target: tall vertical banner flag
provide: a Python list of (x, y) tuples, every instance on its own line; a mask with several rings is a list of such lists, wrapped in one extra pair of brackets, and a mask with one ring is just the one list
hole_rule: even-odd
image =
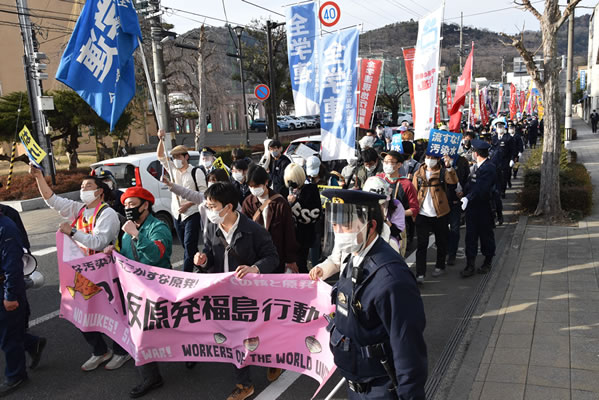
[(380, 76), (382, 68), (382, 60), (362, 59), (360, 63), (360, 72), (358, 100), (358, 113), (357, 118), (360, 128), (366, 129), (370, 129), (370, 123), (378, 91)]
[(474, 110), (475, 118), (480, 120), (481, 119), (480, 98), (480, 92), (479, 85), (480, 84), (476, 83), (475, 100), (475, 106)]
[(122, 113), (135, 93), (135, 77), (133, 53), (138, 45), (138, 37), (142, 38), (136, 12), (131, 0), (87, 0), (76, 24), (72, 35), (62, 56), (55, 78), (73, 89), (89, 104), (100, 117), (110, 124), (110, 130), (113, 130)]
[(441, 111), (440, 113), (441, 105), (439, 91), (437, 91), (436, 105), (435, 114), (435, 128), (437, 128), (441, 122)]
[(517, 106), (516, 101), (517, 103), (516, 94), (516, 89), (513, 83), (510, 86), (510, 101), (509, 105), (510, 119), (513, 120), (516, 115), (517, 111)]
[(476, 122), (475, 108), (474, 97), (471, 92), (470, 99), (469, 110), (470, 126), (474, 126)]
[(525, 91), (521, 90), (519, 92), (519, 111), (523, 113), (524, 112), (525, 102), (526, 96)]
[(466, 96), (471, 90), (471, 84), (473, 60), (474, 43), (472, 43), (472, 48), (464, 66), (462, 73), (458, 79), (456, 86), (455, 94), (450, 112), (449, 111), (450, 117), (449, 130), (454, 132), (458, 130), (460, 126), (462, 115), (461, 108), (465, 102)]
[(498, 115), (501, 111), (503, 103), (503, 97), (504, 93), (503, 84), (501, 84), (499, 85), (498, 102), (497, 109), (497, 113)]
[(319, 114), (318, 66), (318, 54), (317, 49), (318, 45), (317, 24), (317, 6), (315, 2), (292, 6), (287, 8), (286, 23), (289, 68), (296, 115), (308, 115)]
[(428, 139), (430, 131), (434, 126), (435, 108), (437, 93), (438, 75), (440, 58), (439, 58), (441, 31), (441, 27), (444, 9), (441, 7), (419, 21), (419, 26), (417, 42), (414, 60), (413, 80), (414, 96), (414, 104), (416, 113), (414, 121), (415, 131), (414, 139)]
[(451, 81), (451, 77), (448, 77), (447, 90), (446, 94), (447, 110), (448, 116), (449, 114), (449, 112), (452, 107), (452, 98)]
[(482, 125), (486, 125), (489, 121), (489, 113), (487, 107), (487, 88), (484, 88), (480, 93), (480, 108), (481, 112), (480, 116), (481, 122)]
[(413, 74), (414, 66), (415, 48), (402, 48), (404, 59), (408, 84), (409, 91), (410, 95), (411, 107), (413, 119), (415, 122), (416, 118), (416, 112), (414, 100), (414, 85)]
[(348, 154), (353, 154), (355, 147), (355, 124), (357, 109), (357, 95), (356, 97), (358, 74), (357, 61), (358, 53), (359, 33), (358, 29), (349, 29), (325, 36), (320, 40), (321, 47), (319, 64), (320, 72), (320, 93), (321, 100), (320, 107), (322, 147), (322, 160), (325, 161), (348, 158)]

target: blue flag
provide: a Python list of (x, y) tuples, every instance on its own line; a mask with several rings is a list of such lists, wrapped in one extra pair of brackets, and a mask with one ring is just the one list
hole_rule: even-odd
[(359, 34), (358, 29), (350, 29), (324, 36), (321, 40), (321, 47), (319, 67), (320, 71), (320, 85), (321, 101), (320, 105), (321, 125), (322, 159), (326, 161), (340, 159), (346, 159), (354, 154), (356, 136), (357, 92), (358, 70), (357, 65)]
[(55, 78), (77, 92), (95, 111), (103, 119), (110, 124), (111, 132), (135, 93), (135, 77), (133, 53), (138, 45), (138, 38), (141, 34), (136, 12), (130, 0), (87, 0), (75, 26), (73, 33), (63, 54)]

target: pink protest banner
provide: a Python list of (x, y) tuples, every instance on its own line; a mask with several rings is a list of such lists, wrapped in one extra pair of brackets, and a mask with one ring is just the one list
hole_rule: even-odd
[(312, 282), (307, 275), (287, 274), (250, 275), (238, 280), (233, 273), (213, 274), (196, 274), (153, 267), (130, 260), (115, 252), (110, 255), (100, 254), (85, 257), (69, 237), (58, 231), (57, 242), (61, 296), (60, 317), (69, 321), (82, 331), (97, 331), (106, 334), (128, 351), (139, 365), (154, 361), (161, 362), (179, 361), (232, 363), (237, 366), (258, 365), (295, 371), (312, 377), (322, 385), (335, 371), (332, 353), (329, 348), (326, 315), (334, 310), (330, 298), (331, 287), (323, 282)]
[(358, 102), (358, 123), (361, 129), (370, 129), (371, 118), (378, 92), (380, 75), (382, 68), (382, 60), (362, 59), (360, 63), (360, 72)]

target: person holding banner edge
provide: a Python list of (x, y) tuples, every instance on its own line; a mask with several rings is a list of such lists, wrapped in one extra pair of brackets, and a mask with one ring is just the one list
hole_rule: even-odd
[[(85, 255), (90, 255), (101, 251), (110, 244), (114, 244), (118, 237), (120, 223), (117, 213), (105, 203), (105, 199), (109, 198), (111, 194), (110, 188), (99, 178), (94, 176), (89, 176), (83, 179), (80, 194), (81, 202), (75, 201), (55, 195), (42, 175), (41, 171), (30, 163), (29, 174), (35, 178), (40, 193), (48, 206), (56, 211), (64, 218), (71, 220), (73, 222), (64, 222), (59, 225), (59, 230), (73, 239), (78, 245)], [(93, 349), (92, 356), (81, 366), (82, 370), (88, 372), (94, 370), (105, 362), (109, 361), (105, 368), (109, 370), (118, 369), (132, 357), (117, 343), (113, 341), (113, 351), (109, 351), (101, 333), (97, 332), (82, 332), (85, 339)]]
[(333, 316), (329, 317), (330, 347), (333, 353), (336, 366), (349, 385), (348, 396), (349, 400), (382, 399), (406, 399), (421, 400), (425, 399), (424, 385), (427, 377), (427, 352), (423, 334), (425, 323), (424, 307), (415, 279), (402, 257), (386, 242), (380, 237), (383, 225), (383, 218), (379, 201), (385, 199), (384, 195), (361, 191), (340, 189), (327, 189), (321, 193), (330, 200), (325, 211), (325, 221), (327, 233), (325, 240), (334, 240), (334, 248), (347, 255), (342, 261), (340, 277), (330, 297), (337, 308)]
[[(128, 258), (145, 264), (167, 269), (171, 269), (170, 259), (172, 252), (172, 235), (167, 225), (152, 215), (152, 206), (154, 202), (154, 196), (144, 188), (138, 187), (129, 187), (120, 199), (125, 208), (127, 221), (122, 228), (125, 233), (122, 238), (122, 242), (119, 253)], [(136, 367), (142, 379), (141, 383), (133, 388), (128, 395), (132, 398), (138, 398), (163, 385), (163, 381), (158, 366), (157, 362), (152, 362)], [(114, 246), (109, 246), (104, 249), (104, 253), (110, 254), (114, 250)]]

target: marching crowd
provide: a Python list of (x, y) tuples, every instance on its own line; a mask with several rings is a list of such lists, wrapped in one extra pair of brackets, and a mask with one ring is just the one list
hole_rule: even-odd
[[(341, 274), (332, 296), (337, 310), (329, 328), (336, 365), (349, 382), (350, 398), (366, 398), (380, 388), (393, 391), (400, 398), (423, 398), (426, 375), (426, 347), (423, 340), (424, 313), (417, 286), (425, 283), (429, 234), (435, 234), (436, 262), (432, 277), (446, 275), (446, 265), (455, 265), (463, 216), (466, 224), (466, 263), (460, 273), (464, 278), (489, 272), (495, 251), (494, 226), (503, 223), (502, 200), (516, 175), (524, 148), (535, 147), (542, 128), (535, 115), (510, 121), (500, 116), (487, 126), (466, 127), (457, 157), (427, 155), (426, 141), (416, 140), (407, 124), (395, 130), (380, 125), (360, 139), (356, 151), (344, 160), (322, 162), (317, 153), (297, 164), (284, 154), (281, 142), (272, 139), (265, 143), (265, 155), (255, 163), (239, 149), (232, 150), (232, 165), (216, 167), (216, 153), (208, 147), (201, 151), (199, 166), (190, 165), (188, 149), (178, 145), (167, 154), (162, 130), (156, 154), (165, 171), (161, 180), (172, 192), (172, 212), (176, 233), (184, 249), (183, 271), (202, 273), (234, 272), (240, 280), (250, 273), (305, 273), (315, 280)], [(82, 181), (79, 202), (55, 195), (38, 168), (29, 168), (47, 205), (69, 221), (60, 224), (59, 230), (73, 239), (86, 255), (116, 250), (126, 257), (155, 267), (170, 268), (173, 239), (170, 229), (152, 214), (153, 194), (138, 185), (121, 192), (109, 170), (96, 171)], [(21, 314), (0, 335), (1, 346), (7, 357), (6, 380), (0, 387), (0, 395), (14, 391), (26, 378), (25, 351), (31, 355), (30, 369), (38, 365), (46, 340), (27, 333), (28, 306), (18, 269), (3, 267), (4, 299), (0, 320), (17, 311)], [(83, 332), (92, 354), (80, 367), (88, 373), (105, 363), (106, 370), (116, 370), (132, 357), (114, 341), (110, 347), (99, 332)], [(19, 260), (26, 244), (14, 232), (24, 228), (15, 226), (5, 210), (0, 216), (0, 243), (3, 260)], [(131, 398), (139, 397), (164, 384), (157, 362), (137, 367), (142, 381), (129, 392)], [(227, 400), (241, 400), (253, 395), (254, 390), (248, 367), (234, 368), (235, 386)], [(378, 294), (363, 289), (360, 302), (357, 293), (383, 266), (389, 276), (380, 280)], [(409, 272), (402, 257), (408, 248), (416, 248), (415, 277)], [(370, 302), (377, 305), (378, 319), (366, 323), (360, 315)], [(370, 354), (377, 345), (378, 355), (365, 358), (362, 365), (346, 358), (348, 352)], [(370, 338), (377, 335), (386, 339), (377, 344), (366, 339), (349, 341), (353, 334)], [(267, 379), (274, 382), (282, 372), (279, 368), (267, 368)], [(392, 149), (393, 134), (401, 134), (402, 152)], [(475, 265), (479, 244), (484, 260), (477, 269)], [(385, 293), (390, 304), (381, 306), (376, 300)], [(398, 307), (409, 308), (405, 313), (390, 312)], [(396, 331), (405, 321), (409, 327)], [(358, 347), (365, 341), (373, 346)], [(394, 359), (389, 367), (387, 355)]]

